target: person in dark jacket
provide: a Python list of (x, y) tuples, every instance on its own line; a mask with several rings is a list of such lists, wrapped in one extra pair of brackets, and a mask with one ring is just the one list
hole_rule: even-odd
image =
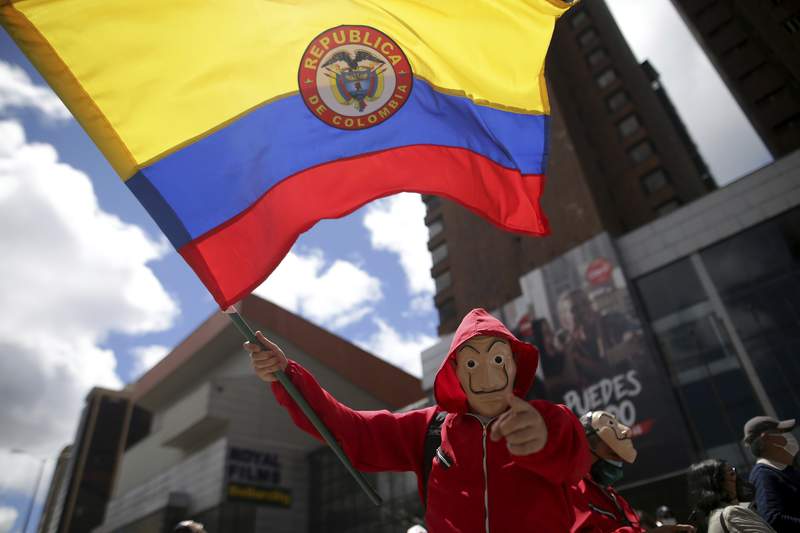
[(573, 520), (566, 490), (588, 471), (590, 455), (578, 418), (564, 406), (540, 400), (527, 401), (522, 399), (534, 379), (538, 362), (537, 349), (513, 336), (505, 326), (483, 309), (474, 309), (464, 319), (455, 333), (452, 345), (435, 378), (434, 391), (437, 406), (400, 413), (384, 411), (355, 411), (333, 399), (300, 364), (288, 360), (281, 349), (262, 335), (258, 337), (265, 348), (246, 342), (257, 375), (272, 384), (273, 393), (301, 429), (320, 437), (273, 374), (283, 369), (340, 443), (356, 468), (367, 471), (412, 471), (417, 474), (420, 497), (425, 493), (422, 481), (425, 434), (432, 418), (441, 411), (448, 413), (441, 428), (441, 445), (434, 457), (427, 484), (426, 527), (430, 533), (472, 533), (530, 531), (542, 533), (565, 533)]
[(768, 522), (777, 533), (800, 533), (800, 466), (798, 462), (798, 441), (791, 432), (797, 422), (793, 419), (780, 421), (772, 417), (760, 416), (751, 419), (744, 425), (744, 442), (758, 460), (750, 475), (750, 482), (754, 485), (756, 493), (756, 507), (759, 514)]
[[(570, 533), (643, 533), (647, 531), (632, 507), (612, 486), (622, 478), (623, 462), (634, 463), (637, 453), (632, 441), (630, 428), (620, 423), (613, 414), (604, 411), (590, 411), (582, 416), (580, 420), (585, 430), (593, 457), (593, 462), (590, 472), (579, 482), (569, 489), (575, 517)], [(671, 533), (685, 531), (694, 533), (695, 529), (692, 525), (672, 524), (649, 530), (661, 533)]]

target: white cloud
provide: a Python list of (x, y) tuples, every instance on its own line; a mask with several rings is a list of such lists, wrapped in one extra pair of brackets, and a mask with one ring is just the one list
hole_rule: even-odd
[(430, 274), (432, 260), (427, 247), (428, 231), (424, 221), (426, 211), (419, 194), (403, 193), (391, 197), (379, 200), (370, 204), (364, 218), (364, 225), (369, 231), (373, 248), (388, 251), (397, 254), (406, 276), (408, 289), (411, 295), (423, 295), (431, 299), (434, 289), (434, 284)]
[(424, 350), (438, 341), (436, 337), (420, 333), (414, 333), (406, 335), (401, 334), (380, 318), (374, 318), (373, 321), (378, 330), (368, 338), (357, 341), (358, 345), (394, 365), (417, 377), (421, 377), (422, 373), (420, 353)]
[(166, 253), (163, 245), (150, 239), (139, 227), (125, 223), (100, 208), (88, 176), (60, 161), (52, 145), (28, 143), (21, 125), (13, 121), (0, 122), (0, 239), (3, 244), (3, 256), (0, 262), (0, 363), (0, 448), (20, 448), (39, 455), (51, 455), (72, 439), (85, 395), (95, 385), (117, 388), (123, 384), (117, 373), (114, 352), (100, 346), (111, 331), (133, 334), (169, 329), (179, 309), (147, 265)]
[(67, 120), (71, 118), (71, 114), (56, 95), (46, 86), (35, 85), (25, 71), (21, 68), (0, 60), (0, 112), (5, 111), (10, 108), (34, 108), (48, 118), (55, 120)]
[(661, 81), (705, 159), (718, 183), (723, 185), (771, 161), (771, 157), (740, 108), (684, 22), (668, 0), (610, 0), (606, 2), (639, 61), (649, 60), (661, 75)]
[(381, 281), (349, 261), (337, 260), (329, 265), (321, 251), (314, 250), (305, 255), (290, 252), (268, 279), (253, 292), (258, 295), (266, 298), (323, 326), (334, 329), (339, 329), (360, 320), (374, 309), (374, 304), (382, 299)]
[(133, 358), (133, 365), (131, 371), (132, 377), (137, 377), (143, 374), (149, 370), (164, 358), (170, 351), (169, 347), (161, 345), (149, 345), (147, 346), (141, 346), (131, 349), (131, 354)]
[(410, 303), (409, 308), (412, 313), (421, 314), (430, 313), (434, 311), (434, 304), (433, 299), (430, 293), (424, 293), (424, 294), (415, 296), (412, 298)]
[(18, 511), (12, 507), (4, 506), (0, 508), (0, 533), (9, 533), (14, 524), (16, 520), (18, 515)]

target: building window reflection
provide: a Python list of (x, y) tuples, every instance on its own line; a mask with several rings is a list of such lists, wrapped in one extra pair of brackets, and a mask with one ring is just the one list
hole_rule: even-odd
[(435, 286), (435, 290), (437, 294), (447, 288), (451, 286), (451, 276), (450, 271), (446, 271), (439, 275), (434, 278)]
[(576, 10), (570, 21), (570, 25), (574, 28), (578, 28), (589, 22), (589, 18), (588, 14), (584, 11), (580, 10)]
[(618, 123), (617, 127), (619, 132), (622, 137), (627, 137), (635, 133), (640, 129), (641, 125), (637, 115), (631, 114)]
[(429, 239), (432, 239), (443, 231), (444, 227), (443, 222), (441, 218), (438, 218), (432, 222), (428, 227), (429, 235)]
[(779, 417), (795, 417), (800, 410), (800, 289), (800, 208), (796, 208), (776, 218), (742, 232), (703, 251), (701, 257), (740, 338)]
[(742, 369), (731, 339), (722, 321), (714, 309), (690, 261), (686, 258), (645, 276), (636, 282), (658, 346), (668, 368), (672, 382), (678, 394), (698, 447), (703, 455), (723, 458), (737, 465), (747, 465), (747, 458), (739, 443), (741, 429), (746, 419), (759, 414), (759, 406), (746, 375)]
[(594, 43), (598, 40), (598, 34), (594, 28), (590, 28), (579, 35), (578, 40), (579, 44), (582, 48), (586, 48)]
[(608, 54), (604, 48), (598, 48), (590, 53), (587, 57), (587, 61), (590, 66), (594, 67), (605, 61), (608, 57)]
[(606, 101), (608, 109), (612, 112), (614, 112), (620, 109), (626, 105), (630, 101), (627, 93), (623, 90), (619, 90), (608, 97)]
[(447, 244), (443, 243), (432, 250), (431, 255), (432, 253), (432, 261), (434, 265), (440, 262), (446, 258), (448, 254)]
[(605, 70), (596, 77), (596, 82), (599, 88), (603, 89), (609, 86), (616, 81), (617, 77), (615, 70), (611, 68)]
[(650, 141), (645, 140), (637, 144), (628, 150), (628, 154), (633, 163), (640, 163), (648, 159), (654, 155), (654, 148)]
[(329, 448), (321, 448), (308, 455), (311, 477), (310, 504), (314, 512), (309, 514), (310, 519), (309, 530), (319, 533), (387, 533), (406, 530), (424, 515), (417, 489), (416, 476), (412, 473), (391, 473), (387, 472), (367, 475), (369, 481), (381, 495), (384, 501), (380, 507), (375, 507)]
[(660, 190), (668, 184), (668, 178), (664, 170), (659, 168), (649, 173), (641, 178), (641, 182), (644, 189), (647, 194), (652, 194)]

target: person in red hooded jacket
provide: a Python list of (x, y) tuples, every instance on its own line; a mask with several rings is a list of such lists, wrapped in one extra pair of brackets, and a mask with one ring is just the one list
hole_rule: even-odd
[[(459, 532), (463, 533), (536, 531), (540, 533), (565, 533), (574, 522), (567, 489), (589, 471), (590, 453), (579, 419), (564, 406), (540, 400), (523, 400), (535, 377), (539, 357), (536, 348), (515, 338), (505, 326), (483, 309), (474, 309), (465, 317), (456, 332), (449, 352), (435, 377), (434, 390), (437, 406), (400, 413), (384, 411), (356, 411), (338, 402), (317, 383), (311, 374), (298, 364), (287, 359), (282, 350), (259, 333), (258, 337), (264, 347), (246, 342), (257, 375), (270, 383), (278, 402), (286, 408), (298, 426), (319, 439), (316, 431), (276, 379), (273, 372), (284, 370), (343, 447), (355, 467), (365, 471), (412, 471), (417, 473), (420, 496), (427, 495), (425, 521), (429, 533)], [(422, 487), (425, 435), (432, 419), (440, 410), (447, 413), (441, 429), (441, 446), (435, 455), (426, 487)]]
[[(580, 420), (586, 432), (593, 457), (591, 471), (569, 490), (574, 510), (575, 520), (569, 531), (573, 533), (644, 533), (649, 530), (643, 527), (637, 514), (631, 506), (619, 493), (614, 490), (613, 485), (622, 478), (622, 462), (633, 463), (637, 456), (637, 451), (633, 445), (631, 429), (618, 421), (614, 415), (605, 411), (590, 411), (582, 416)], [(693, 525), (678, 524), (661, 526), (650, 530), (661, 533), (696, 532)]]

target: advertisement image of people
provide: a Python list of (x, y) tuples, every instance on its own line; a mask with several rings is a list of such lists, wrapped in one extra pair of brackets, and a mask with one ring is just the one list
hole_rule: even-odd
[(677, 409), (665, 370), (654, 349), (648, 342), (614, 249), (608, 236), (601, 234), (549, 263), (528, 273), (520, 279), (523, 296), (505, 306), (501, 311), (508, 323), (517, 325), (517, 333), (540, 349), (539, 377), (530, 393), (530, 397), (544, 397), (552, 401), (565, 404), (579, 416), (591, 410), (605, 410), (615, 414), (619, 421), (633, 429), (641, 457), (626, 473), (626, 482), (678, 471), (691, 460), (687, 451), (689, 447), (683, 420)]

